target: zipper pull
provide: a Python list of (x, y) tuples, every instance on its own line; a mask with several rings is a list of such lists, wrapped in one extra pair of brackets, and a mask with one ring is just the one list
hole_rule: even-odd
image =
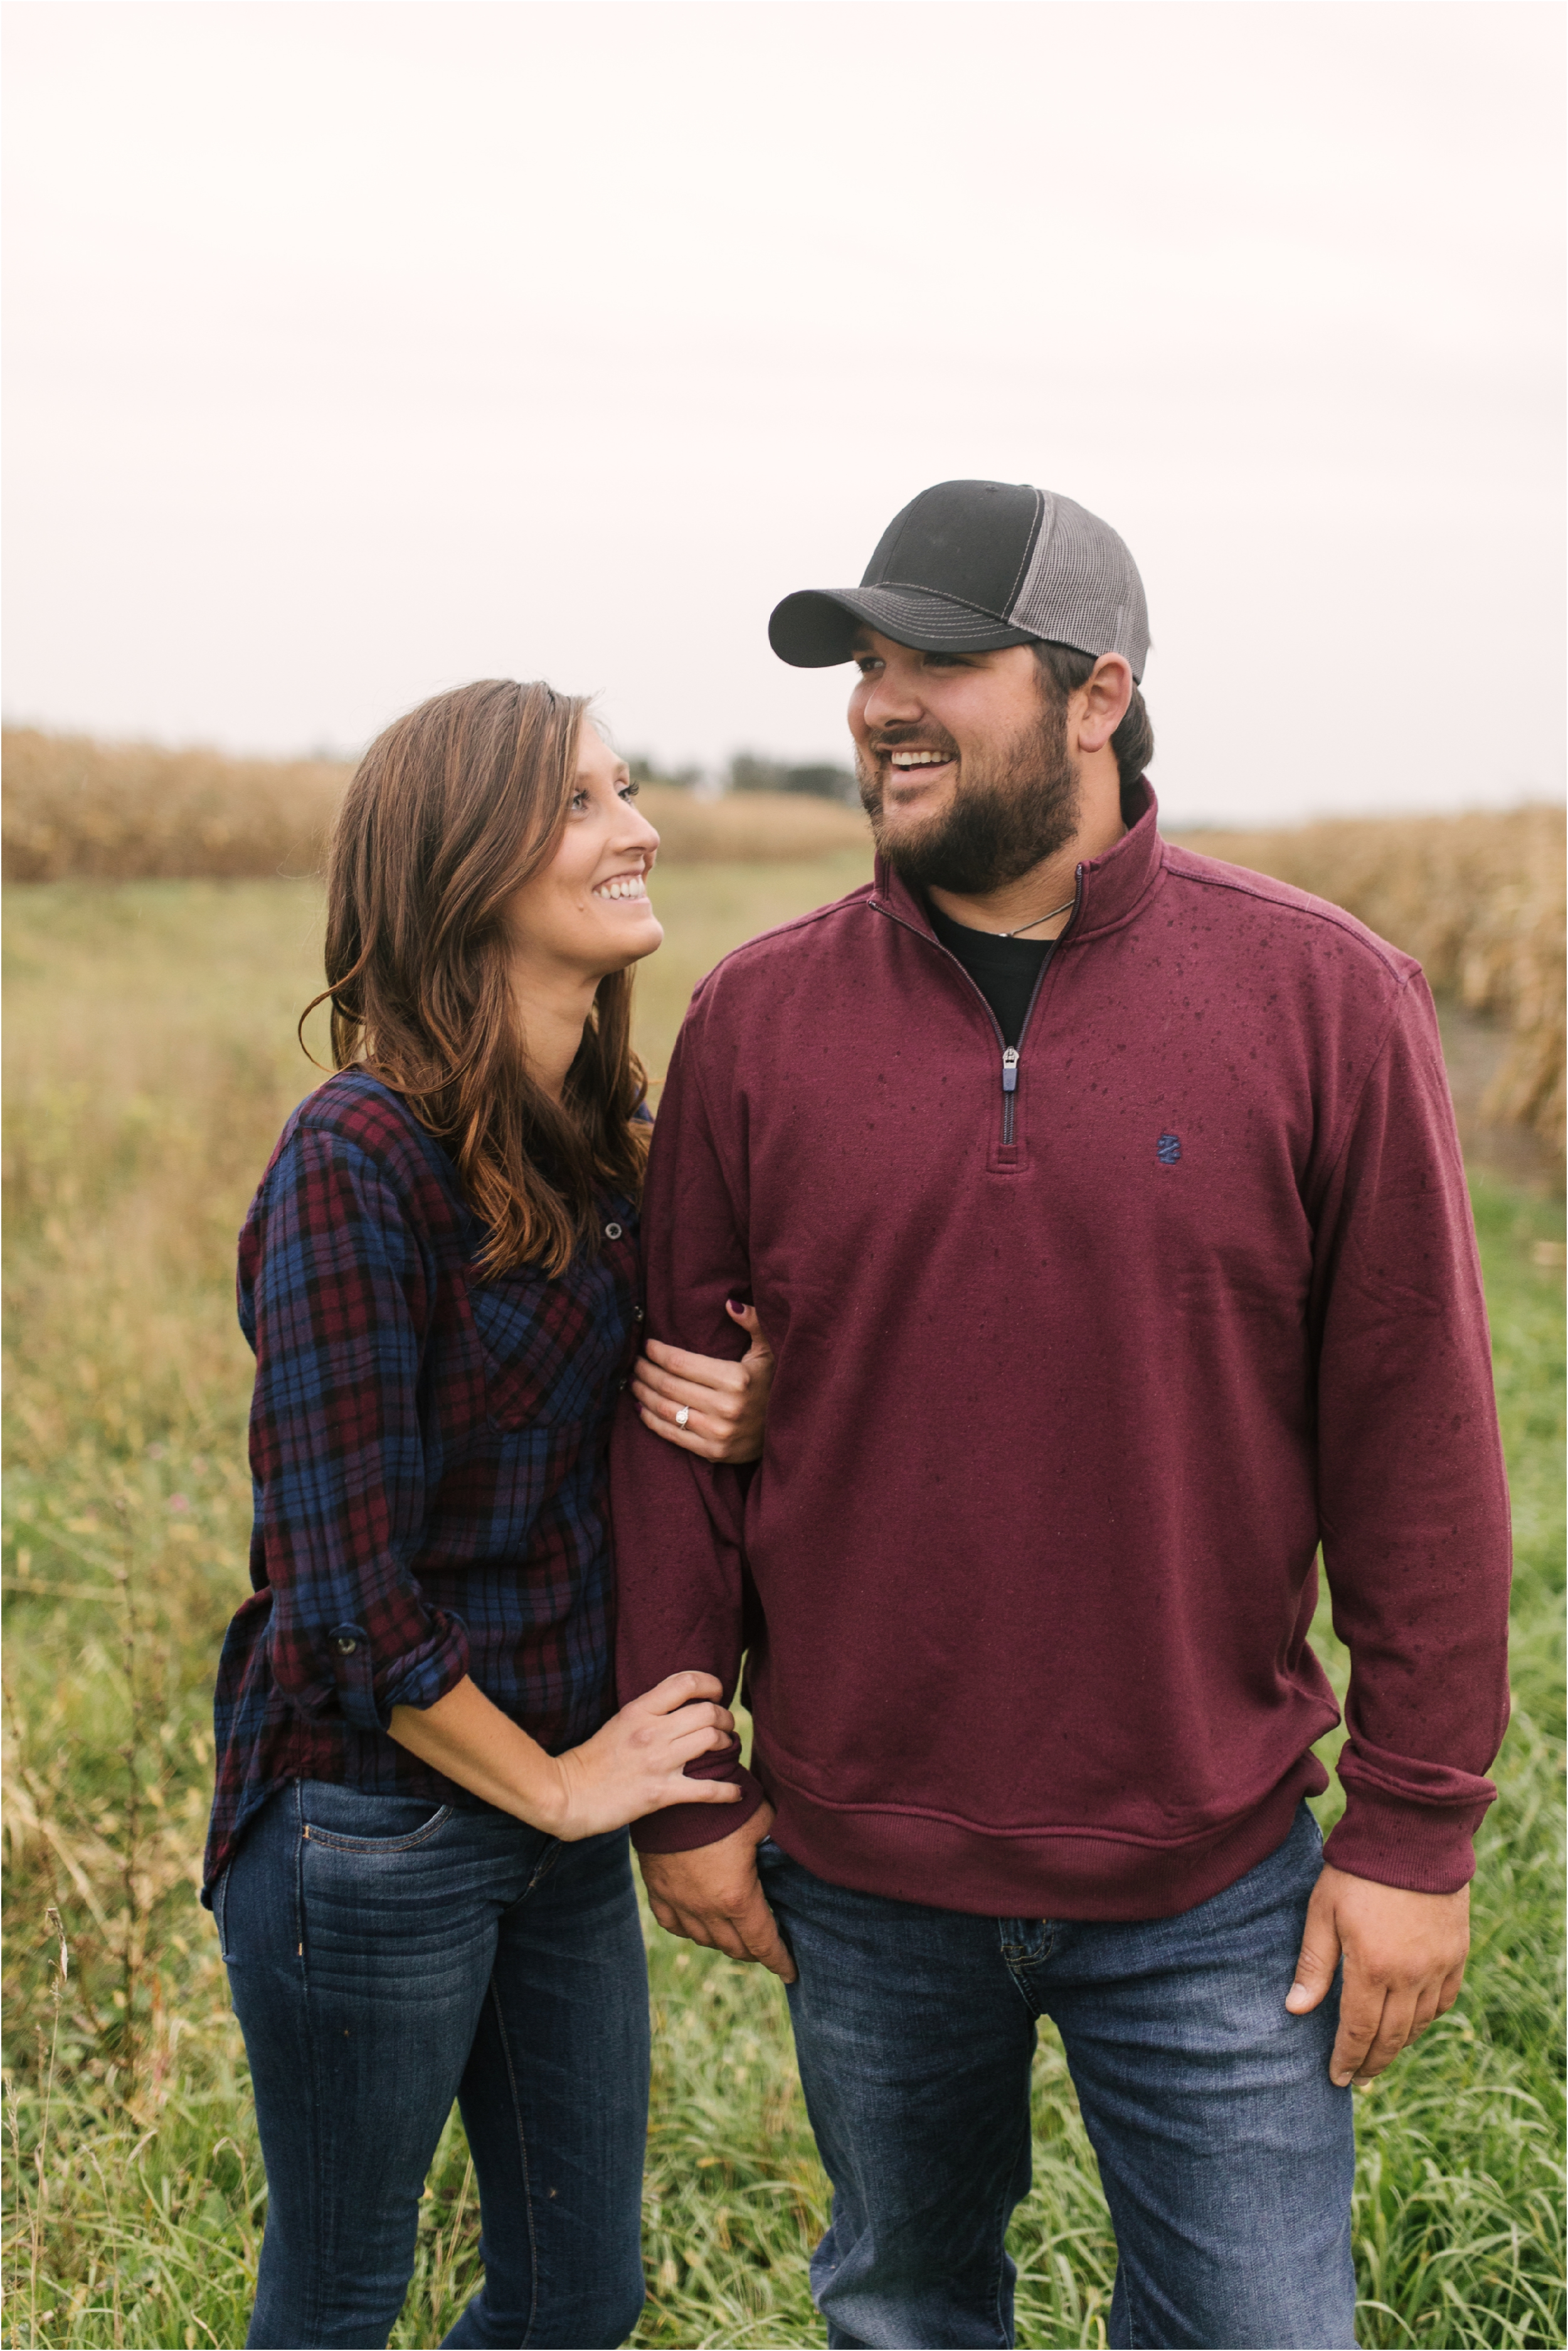
[(1004, 1094), (1010, 1095), (1017, 1091), (1017, 1072), (1019, 1056), (1017, 1048), (1007, 1048), (1002, 1054), (1002, 1088)]

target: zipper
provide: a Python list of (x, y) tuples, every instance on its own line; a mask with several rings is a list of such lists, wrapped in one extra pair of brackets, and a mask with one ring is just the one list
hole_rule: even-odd
[[(965, 982), (979, 998), (1001, 1046), (1002, 1146), (1011, 1146), (1015, 1141), (1018, 1076), (1020, 1058), (1019, 1048), (1006, 1046), (1000, 1025), (986, 997), (959, 960), (936, 939), (930, 937), (881, 900), (872, 900), (875, 910), (905, 928), (925, 944), (932, 946), (958, 970)], [(1076, 921), (1082, 901), (1082, 864), (1075, 868), (1074, 899), (1069, 919), (1052, 946), (1052, 955), (1045, 959), (1032, 991), (1019, 1032), (1021, 1037), (1026, 1036), (1040, 990), (1054, 960), (1055, 952), (1067, 938)]]
[(1002, 1138), (1004, 1145), (1011, 1144), (1014, 1138), (1018, 1064), (1020, 1057), (1016, 1048), (1006, 1048), (1002, 1055), (1003, 1126)]
[[(1010, 1146), (1015, 1141), (1016, 1106), (1019, 1049), (1005, 1048), (1002, 1054), (1001, 1076), (1002, 1089), (1002, 1145)], [(1042, 985), (1054, 957), (1054, 947), (1060, 941), (1053, 943), (1053, 954), (1043, 961), (1019, 1033), (1025, 1037)], [(1071, 924), (1071, 917), (1061, 935), (1063, 938)], [(1001, 1033), (999, 1024), (996, 1024), (998, 1037)], [(1076, 888), (1074, 914), (1076, 911)]]

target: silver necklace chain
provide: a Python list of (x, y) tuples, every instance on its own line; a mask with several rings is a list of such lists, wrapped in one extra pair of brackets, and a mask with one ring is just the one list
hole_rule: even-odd
[(1040, 924), (1071, 908), (1075, 902), (1068, 901), (1011, 931), (996, 934), (998, 937), (1010, 939), (1021, 935), (1023, 932), (1037, 927)]

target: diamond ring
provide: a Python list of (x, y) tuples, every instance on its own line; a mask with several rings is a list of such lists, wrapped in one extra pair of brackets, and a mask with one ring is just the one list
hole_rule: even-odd
[(675, 1425), (682, 1429), (686, 1428), (690, 1416), (690, 1408), (683, 1405), (676, 1412), (674, 1416)]

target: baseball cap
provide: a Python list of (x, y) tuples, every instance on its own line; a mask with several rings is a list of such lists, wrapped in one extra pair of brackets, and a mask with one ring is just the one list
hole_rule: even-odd
[(1040, 641), (1065, 643), (1090, 654), (1120, 653), (1141, 682), (1149, 643), (1146, 601), (1140, 577), (1124, 540), (1108, 525), (1069, 498), (1027, 485), (956, 479), (927, 488), (901, 510), (882, 536), (858, 589), (798, 590), (778, 604), (769, 620), (769, 641), (781, 660), (801, 667), (829, 666), (850, 660), (857, 630), (868, 624), (896, 642), (918, 651), (975, 652)]

